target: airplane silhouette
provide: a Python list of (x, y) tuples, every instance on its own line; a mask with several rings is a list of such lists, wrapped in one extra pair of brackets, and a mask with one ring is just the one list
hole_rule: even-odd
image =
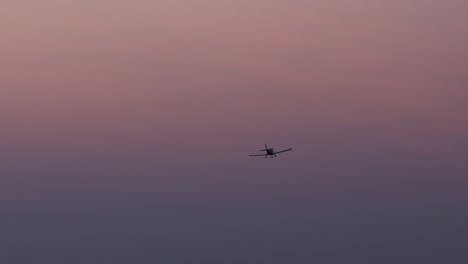
[(271, 158), (276, 157), (276, 153), (277, 154), (285, 152), (292, 150), (292, 148), (291, 148), (284, 150), (276, 152), (275, 153), (274, 148), (268, 148), (267, 144), (265, 144), (265, 149), (259, 150), (262, 151), (266, 151), (266, 154), (250, 155), (248, 156), (264, 156), (266, 159), (269, 155)]

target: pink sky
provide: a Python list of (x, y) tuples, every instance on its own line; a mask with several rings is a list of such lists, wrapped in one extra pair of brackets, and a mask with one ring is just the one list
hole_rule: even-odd
[(262, 141), (266, 138), (274, 140), (278, 133), (262, 131), (266, 128), (282, 131), (287, 138), (287, 129), (302, 137), (313, 131), (326, 131), (328, 127), (341, 130), (334, 133), (369, 133), (416, 151), (442, 151), (457, 152), (467, 130), (468, 110), (463, 103), (466, 96), (467, 74), (468, 21), (464, 11), (467, 7), (465, 1), (270, 1), (57, 1), (4, 1), (0, 10), (1, 24), (1, 121), (6, 130), (1, 140), (9, 144), (42, 141), (56, 141), (57, 133), (66, 139), (85, 140), (102, 140), (117, 131), (124, 134), (117, 141), (124, 144), (126, 135), (145, 136), (154, 141), (155, 129), (170, 138), (178, 133), (201, 133), (195, 140), (209, 139), (211, 130), (221, 134), (234, 130), (239, 137)]

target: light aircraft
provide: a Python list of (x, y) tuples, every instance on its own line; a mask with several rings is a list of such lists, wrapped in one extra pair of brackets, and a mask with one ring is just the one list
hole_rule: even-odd
[(268, 148), (267, 144), (265, 144), (265, 149), (259, 150), (262, 151), (266, 151), (266, 154), (250, 155), (248, 156), (264, 156), (266, 159), (269, 155), (271, 158), (276, 157), (276, 153), (277, 154), (285, 152), (292, 150), (292, 148), (291, 148), (284, 150), (276, 152), (275, 153), (274, 148)]

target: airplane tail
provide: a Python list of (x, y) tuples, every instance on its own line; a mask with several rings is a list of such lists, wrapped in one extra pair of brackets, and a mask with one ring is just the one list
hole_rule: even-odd
[(259, 150), (262, 151), (267, 151), (268, 148), (266, 142), (265, 145), (265, 149)]

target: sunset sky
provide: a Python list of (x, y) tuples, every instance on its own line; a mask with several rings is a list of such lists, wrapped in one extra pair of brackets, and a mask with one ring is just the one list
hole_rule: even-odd
[[(322, 263), (391, 264), (398, 263), (451, 264), (468, 263), (468, 0), (134, 0), (0, 0), (0, 213), (0, 263), (97, 263), (101, 264), (152, 263), (170, 264), (203, 263)], [(277, 149), (295, 148), (273, 160), (247, 157), (263, 148), (264, 142)]]

